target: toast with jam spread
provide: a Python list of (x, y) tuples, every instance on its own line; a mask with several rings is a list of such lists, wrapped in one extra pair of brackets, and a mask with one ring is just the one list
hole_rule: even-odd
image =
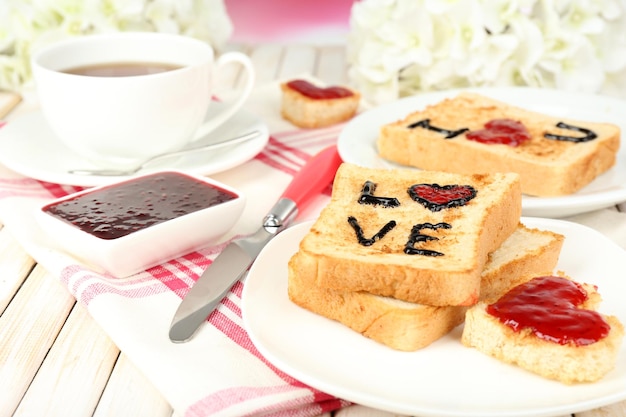
[(321, 87), (305, 80), (295, 79), (281, 84), (281, 116), (295, 125), (304, 128), (321, 128), (349, 120), (356, 114), (360, 101), (360, 93), (347, 87), (339, 86)]
[(307, 267), (314, 276), (318, 287), (348, 292), (363, 291), (404, 301), (435, 306), (472, 305), (478, 300), (481, 282), (481, 275), (489, 253), (497, 249), (518, 227), (521, 211), (521, 194), (519, 176), (515, 174), (464, 175), (407, 169), (391, 170), (371, 169), (345, 163), (340, 166), (335, 178), (331, 199), (300, 244), (299, 255), (307, 258)]
[(572, 281), (569, 277), (548, 275), (535, 277), (515, 287), (493, 303), (481, 302), (467, 311), (462, 337), (462, 343), (504, 362), (516, 365), (533, 373), (568, 384), (595, 382), (614, 369), (624, 334), (623, 326), (616, 316), (604, 315), (596, 311), (601, 299), (596, 287)]
[[(405, 302), (388, 297), (374, 295), (364, 291), (348, 292), (322, 288), (315, 283), (315, 259), (307, 255), (297, 254), (289, 261), (288, 288), (289, 298), (296, 304), (322, 316), (339, 322), (371, 339), (397, 350), (406, 351), (414, 351), (427, 346), (446, 334), (463, 322), (468, 307), (457, 306), (439, 307)], [(511, 288), (538, 274), (550, 274), (557, 263), (564, 237), (553, 232), (530, 228), (520, 225), (512, 235), (495, 251), (491, 253), (481, 275), (480, 300), (494, 301)]]
[(381, 127), (377, 141), (378, 151), (382, 158), (401, 164), (427, 170), (439, 170), (464, 174), (481, 173), (514, 172), (520, 174), (522, 193), (534, 196), (559, 196), (572, 194), (582, 188), (614, 165), (620, 144), (620, 128), (614, 124), (598, 123), (554, 117), (513, 106), (476, 93), (465, 92), (410, 114), (403, 119)]

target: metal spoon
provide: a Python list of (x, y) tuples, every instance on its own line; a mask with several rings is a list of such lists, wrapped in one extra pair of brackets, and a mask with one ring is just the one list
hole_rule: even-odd
[(77, 175), (96, 176), (121, 176), (134, 174), (146, 166), (160, 159), (183, 155), (188, 153), (220, 148), (239, 144), (255, 138), (261, 134), (260, 130), (255, 130), (240, 136), (223, 141), (209, 144), (194, 148), (188, 148), (173, 152), (156, 155), (145, 160), (140, 164), (132, 168), (124, 169), (72, 169), (68, 170), (68, 173)]

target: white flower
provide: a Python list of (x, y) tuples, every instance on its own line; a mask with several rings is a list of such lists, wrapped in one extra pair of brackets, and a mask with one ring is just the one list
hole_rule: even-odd
[(465, 62), (465, 72), (468, 72), (468, 67), (474, 67), (481, 64), (476, 61), (474, 53), (482, 48), (486, 42), (488, 37), (483, 18), (482, 7), (476, 1), (460, 1), (454, 7), (450, 7), (444, 15), (440, 16), (437, 20), (442, 33), (449, 32), (449, 55), (453, 60)]
[(232, 33), (233, 27), (222, 0), (0, 0), (0, 89), (19, 91), (32, 85), (29, 60), (33, 51), (40, 47), (65, 38), (97, 33), (124, 31), (150, 31), (182, 34), (200, 39), (217, 48), (223, 47)]
[(205, 40), (218, 47), (224, 45), (228, 40), (233, 30), (232, 23), (227, 17), (227, 11), (225, 6), (223, 0), (178, 0), (174, 2), (175, 6), (176, 14), (181, 25), (181, 33), (190, 36)]
[[(606, 29), (602, 32), (597, 34), (593, 34), (587, 37), (592, 43), (598, 60), (602, 63), (608, 83), (609, 79), (616, 80), (626, 77), (626, 13), (622, 9), (619, 14), (619, 2), (613, 1), (605, 1), (601, 3), (607, 3), (603, 8), (603, 14), (612, 18), (607, 18)], [(603, 87), (603, 92), (617, 95), (621, 92), (622, 98), (626, 93), (626, 84), (621, 83), (622, 88), (616, 90), (610, 89), (606, 86)], [(614, 12), (617, 8), (618, 13)]]
[(472, 86), (507, 85), (522, 85), (592, 92), (605, 91), (604, 85), (623, 86), (623, 75), (626, 70), (626, 3), (621, 0), (363, 0), (353, 5), (348, 46), (349, 75), (356, 86), (362, 90), (365, 98), (375, 104), (423, 91)]

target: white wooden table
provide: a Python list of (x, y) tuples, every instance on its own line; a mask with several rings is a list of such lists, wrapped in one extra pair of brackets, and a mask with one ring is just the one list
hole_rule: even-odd
[[(172, 409), (146, 378), (141, 374), (68, 292), (55, 276), (51, 276), (26, 253), (7, 230), (0, 224), (0, 417), (5, 416), (145, 416), (156, 417), (173, 415)], [(258, 86), (274, 80), (311, 74), (329, 84), (347, 84), (345, 53), (343, 45), (291, 45), (269, 44), (257, 46), (234, 45), (229, 48), (240, 50), (250, 55), (256, 67)], [(575, 417), (626, 417), (626, 402), (579, 414)], [(355, 405), (335, 413), (339, 417), (386, 417), (392, 414)], [(239, 72), (233, 71), (222, 75), (219, 85), (226, 87), (240, 85)], [(22, 102), (8, 115), (7, 120), (29, 110), (30, 103)]]

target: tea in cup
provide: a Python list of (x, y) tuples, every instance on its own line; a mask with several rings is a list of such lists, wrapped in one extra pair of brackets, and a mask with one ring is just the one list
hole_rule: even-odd
[[(186, 36), (149, 32), (122, 32), (79, 37), (53, 44), (34, 53), (31, 63), (40, 106), (44, 117), (59, 140), (77, 154), (97, 164), (115, 166), (134, 164), (155, 155), (178, 150), (205, 136), (231, 118), (243, 105), (254, 85), (254, 68), (249, 58), (240, 52), (228, 52), (216, 57), (213, 48), (205, 42)], [(246, 82), (236, 98), (219, 106), (211, 106), (217, 73), (229, 64), (240, 64), (246, 74)]]

